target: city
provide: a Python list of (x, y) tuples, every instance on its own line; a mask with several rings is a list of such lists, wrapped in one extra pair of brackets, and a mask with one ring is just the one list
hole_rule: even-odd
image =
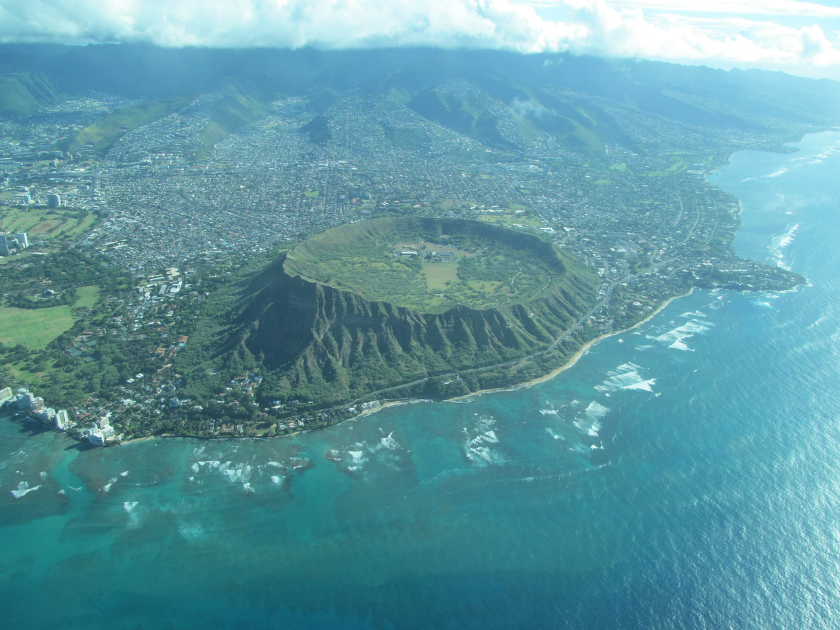
[[(468, 83), (452, 81), (437, 88), (441, 98), (477, 102), (496, 123), (494, 140), (483, 142), (419, 115), (401, 94), (353, 94), (335, 100), (315, 116), (309, 100), (294, 96), (270, 102), (266, 115), (236, 131), (206, 140), (221, 93), (204, 94), (176, 111), (122, 134), (103, 152), (86, 143), (73, 152), (58, 150), (100, 118), (135, 103), (101, 97), (75, 100), (50, 109), (35, 122), (14, 118), (0, 122), (0, 166), (3, 170), (0, 215), (3, 273), (38, 265), (38, 259), (70, 250), (128, 274), (107, 292), (98, 280), (69, 288), (30, 271), (31, 287), (3, 285), (5, 305), (73, 311), (43, 348), (6, 347), (6, 381), (11, 386), (42, 387), (70, 410), (78, 437), (102, 434), (101, 418), (127, 439), (150, 434), (272, 435), (333, 422), (358, 412), (354, 404), (310, 412), (305, 401), (272, 401), (261, 396), (259, 367), (233, 372), (225, 390), (196, 401), (182, 394), (183, 378), (176, 367), (206, 298), (253, 261), (330, 227), (375, 217), (407, 215), (466, 218), (544, 235), (601, 276), (597, 309), (579, 324), (596, 336), (624, 329), (650, 315), (664, 301), (698, 286), (759, 290), (788, 288), (791, 280), (773, 268), (737, 258), (728, 247), (740, 222), (738, 200), (711, 186), (703, 176), (722, 163), (729, 152), (748, 147), (780, 147), (785, 136), (810, 129), (790, 122), (770, 132), (692, 128), (614, 104), (598, 104), (622, 130), (622, 142), (586, 148), (537, 129), (522, 112)], [(597, 99), (573, 94), (582, 110)]]

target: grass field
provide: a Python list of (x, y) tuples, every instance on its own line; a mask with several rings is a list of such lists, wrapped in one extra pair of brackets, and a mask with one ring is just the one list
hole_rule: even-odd
[(457, 261), (450, 261), (448, 262), (423, 264), (423, 267), (426, 277), (428, 289), (433, 292), (444, 292), (447, 288), (446, 282), (455, 283), (459, 282), (457, 274)]
[(73, 306), (75, 308), (92, 308), (98, 300), (100, 291), (98, 286), (85, 286), (77, 288), (77, 299)]
[(46, 239), (65, 238), (77, 238), (81, 236), (92, 227), (96, 220), (96, 215), (89, 213), (81, 213), (75, 210), (66, 209), (0, 206), (0, 229), (11, 233), (23, 232), (27, 233), (31, 242), (37, 237)]
[(0, 308), (0, 342), (7, 346), (21, 344), (33, 350), (42, 350), (53, 340), (73, 326), (74, 319), (69, 306), (60, 306), (51, 308), (41, 309)]

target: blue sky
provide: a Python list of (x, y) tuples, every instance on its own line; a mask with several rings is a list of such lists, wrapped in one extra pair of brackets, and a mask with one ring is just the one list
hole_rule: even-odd
[(18, 0), (0, 0), (0, 41), (81, 43), (122, 41), (151, 43), (165, 46), (282, 47), (314, 46), (329, 49), (422, 45), (427, 46), (507, 49), (525, 52), (566, 51), (578, 54), (654, 59), (727, 68), (736, 67), (777, 69), (805, 76), (840, 79), (840, 0), (556, 0)]

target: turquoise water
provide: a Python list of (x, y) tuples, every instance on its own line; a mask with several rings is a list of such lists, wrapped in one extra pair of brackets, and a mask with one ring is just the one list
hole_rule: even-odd
[[(12, 628), (609, 628), (839, 628), (840, 574), (840, 431), (840, 348), (840, 132), (808, 136), (795, 154), (739, 153), (710, 180), (743, 200), (743, 226), (734, 245), (740, 255), (785, 265), (807, 276), (811, 285), (782, 295), (699, 291), (675, 302), (639, 329), (604, 340), (562, 375), (532, 388), (483, 396), (464, 403), (421, 404), (394, 408), (296, 439), (257, 441), (152, 440), (107, 450), (83, 449), (63, 436), (0, 420), (0, 626)], [(37, 489), (16, 499), (11, 492), (23, 482)]]

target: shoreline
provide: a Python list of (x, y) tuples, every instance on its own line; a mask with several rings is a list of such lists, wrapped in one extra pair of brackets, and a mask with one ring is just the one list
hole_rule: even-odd
[(521, 384), (505, 388), (499, 388), (477, 391), (466, 395), (439, 401), (443, 402), (457, 402), (485, 394), (515, 391), (521, 389), (525, 389), (550, 380), (576, 364), (581, 357), (593, 346), (603, 340), (612, 336), (623, 334), (636, 328), (649, 321), (665, 309), (673, 300), (689, 296), (695, 291), (694, 286), (689, 292), (666, 299), (661, 305), (642, 320), (628, 328), (613, 332), (604, 334), (587, 342), (563, 365), (558, 367), (544, 375)]
[[(666, 300), (646, 317), (629, 328), (601, 335), (585, 343), (566, 363), (535, 379), (508, 387), (483, 390), (478, 390), (469, 394), (448, 399), (411, 399), (386, 402), (377, 407), (343, 420), (338, 424), (366, 417), (390, 407), (436, 402), (443, 403), (462, 404), (468, 402), (475, 397), (489, 394), (515, 391), (521, 389), (526, 389), (552, 379), (561, 373), (574, 366), (578, 361), (590, 348), (606, 338), (628, 332), (646, 323), (661, 312), (674, 300), (691, 295), (695, 291), (695, 287), (686, 293), (671, 297)], [(205, 440), (234, 439), (285, 439), (311, 432), (315, 429), (303, 429), (290, 434), (244, 438), (238, 438), (230, 436), (225, 437), (164, 435), (152, 435), (133, 438), (121, 442), (118, 446), (158, 439), (170, 439), (175, 438)]]

